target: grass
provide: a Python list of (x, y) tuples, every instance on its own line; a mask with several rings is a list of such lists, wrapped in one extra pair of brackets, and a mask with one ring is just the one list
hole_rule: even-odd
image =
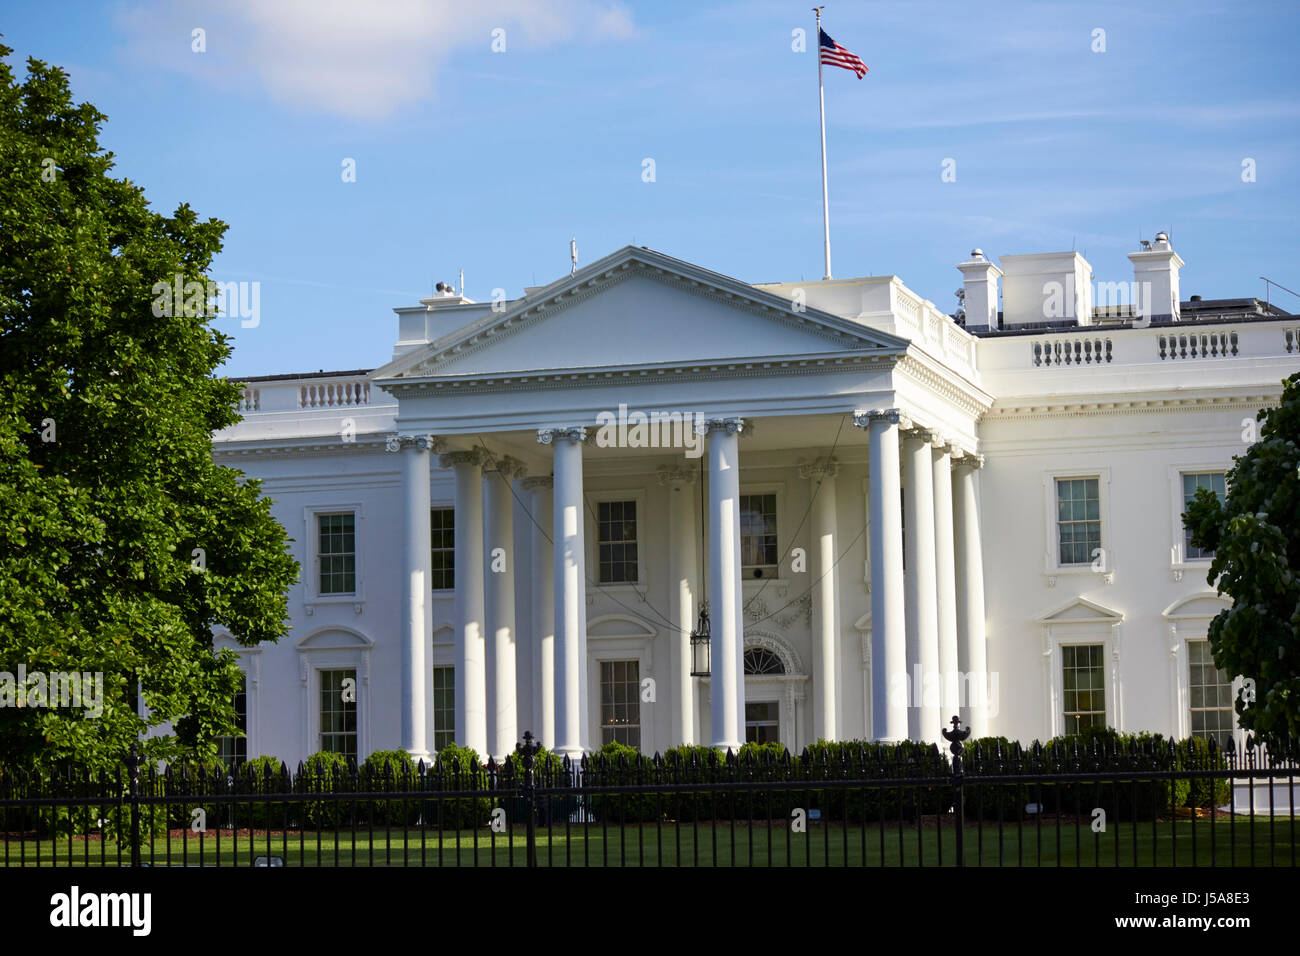
[[(564, 825), (537, 830), (537, 857), (540, 866), (732, 866), (934, 866), (955, 864), (954, 826), (867, 827), (811, 824), (805, 833), (792, 833), (786, 826), (722, 822), (715, 829), (690, 823), (636, 826)], [(1296, 866), (1298, 850), (1294, 817), (1245, 819), (1223, 818), (1112, 825), (1096, 835), (1084, 824), (1003, 825), (966, 826), (964, 855), (967, 866), (1066, 866)], [(521, 826), (497, 835), (487, 828), (457, 831), (422, 830), (309, 832), (285, 831), (222, 833), (219, 851), (215, 832), (203, 839), (202, 865), (249, 866), (255, 856), (279, 856), (287, 866), (523, 866), (526, 861), (525, 833)], [(23, 840), (11, 834), (0, 847), (6, 865), (93, 866), (113, 866), (129, 862), (129, 848), (94, 838)], [(200, 864), (199, 839), (176, 831), (142, 846), (142, 862), (158, 865), (169, 865)]]

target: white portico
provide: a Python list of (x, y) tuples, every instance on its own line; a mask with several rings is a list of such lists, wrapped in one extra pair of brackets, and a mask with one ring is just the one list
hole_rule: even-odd
[[(944, 315), (932, 341), (911, 343), (868, 322), (809, 307), (797, 290), (766, 291), (642, 248), (627, 247), (519, 300), (488, 306), (445, 295), (400, 312), (402, 333), (393, 361), (369, 378), (398, 402), (389, 448), (401, 449), (405, 538), (403, 727), (425, 721), (416, 690), (432, 622), (427, 528), (433, 460), (454, 475), (455, 566), (454, 633), (456, 741), (500, 758), (528, 728), (561, 754), (575, 756), (601, 746), (592, 725), (603, 717), (593, 702), (594, 667), (635, 649), (641, 709), (663, 708), (664, 720), (642, 736), (662, 747), (695, 740), (734, 750), (763, 713), (747, 712), (747, 647), (747, 627), (787, 653), (772, 660), (812, 662), (812, 673), (782, 675), (791, 691), (775, 700), (774, 733), (793, 745), (865, 731), (881, 739), (937, 739), (946, 714), (955, 708), (958, 661), (983, 658), (982, 588), (956, 587), (980, 579), (979, 533), (954, 532), (954, 503), (969, 507), (977, 464), (975, 419), (992, 402), (971, 380), (971, 338)], [(605, 536), (604, 502), (618, 499), (624, 538), (632, 537), (630, 512), (650, 494), (668, 496), (666, 510), (641, 505), (636, 542), (645, 551), (650, 521), (663, 526), (668, 548), (652, 563)], [(846, 700), (848, 660), (859, 648), (851, 629), (863, 616), (869, 620), (873, 680), (869, 699)], [(711, 621), (710, 676), (691, 677), (689, 632), (705, 599)], [(755, 509), (779, 498), (783, 507), (776, 535), (755, 532)], [(888, 278), (856, 290), (865, 305), (874, 294), (889, 311), (900, 286)], [(925, 700), (909, 701), (916, 668), (924, 675)], [(404, 731), (403, 746), (423, 755), (424, 737)], [(939, 674), (949, 672), (952, 697), (941, 700)], [(528, 607), (516, 604), (526, 574)]]

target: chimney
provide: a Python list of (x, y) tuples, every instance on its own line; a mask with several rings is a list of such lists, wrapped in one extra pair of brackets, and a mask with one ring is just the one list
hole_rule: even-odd
[(1015, 324), (1072, 321), (1079, 326), (1089, 326), (1093, 322), (1091, 266), (1077, 251), (1053, 253), (1002, 255), (1001, 262), (1004, 270), (1003, 293), (1004, 325)]
[(1167, 318), (1178, 322), (1180, 314), (1179, 271), (1184, 263), (1169, 243), (1168, 234), (1159, 231), (1148, 248), (1127, 254), (1134, 267), (1134, 290), (1138, 319), (1147, 323), (1153, 319)]
[(998, 280), (1003, 274), (999, 267), (986, 259), (980, 248), (971, 251), (971, 259), (956, 265), (963, 275), (964, 303), (967, 330), (974, 332), (985, 330), (996, 330), (998, 326)]

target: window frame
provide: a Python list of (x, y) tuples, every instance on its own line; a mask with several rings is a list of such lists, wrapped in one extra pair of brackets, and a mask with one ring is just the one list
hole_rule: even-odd
[(365, 760), (365, 754), (362, 748), (361, 719), (362, 713), (360, 702), (362, 692), (360, 668), (353, 666), (317, 666), (316, 671), (315, 691), (316, 707), (316, 718), (315, 737), (317, 746), (313, 752), (324, 751), (323, 738), (327, 732), (323, 728), (323, 703), (325, 674), (330, 673), (351, 673), (355, 682), (357, 700), (352, 702), (355, 727), (351, 732), (355, 743), (353, 758), (358, 765)]
[(1108, 677), (1106, 663), (1106, 647), (1103, 641), (1093, 640), (1063, 641), (1059, 649), (1057, 665), (1061, 683), (1061, 693), (1058, 705), (1060, 724), (1064, 735), (1070, 735), (1074, 733), (1069, 726), (1069, 715), (1066, 708), (1066, 695), (1071, 692), (1065, 685), (1065, 675), (1067, 664), (1065, 660), (1067, 649), (1092, 648), (1098, 649), (1100, 656), (1100, 663), (1094, 668), (1100, 672), (1100, 684), (1099, 689), (1103, 696), (1103, 707), (1100, 712), (1094, 710), (1086, 712), (1092, 715), (1100, 714), (1103, 729), (1112, 726), (1109, 722), (1109, 701), (1110, 693), (1107, 688)]
[[(431, 536), (430, 569), (430, 579), (431, 589), (435, 594), (454, 595), (455, 587), (455, 539), (456, 531), (454, 502), (449, 504), (443, 503), (430, 504)], [(432, 542), (432, 516), (434, 511), (449, 511), (452, 515), (452, 546), (450, 550), (452, 561), (452, 586), (448, 588), (435, 586), (433, 578), (436, 573), (432, 566), (432, 555), (434, 550)], [(442, 548), (435, 550), (444, 551), (449, 549)]]
[[(1191, 691), (1194, 685), (1191, 679), (1192, 655), (1192, 645), (1204, 646), (1207, 652), (1211, 651), (1207, 633), (1205, 638), (1186, 637), (1184, 641), (1185, 654), (1182, 664), (1186, 677), (1188, 692), (1186, 704), (1187, 736), (1195, 736), (1194, 722), (1192, 716), (1195, 711), (1226, 711), (1229, 716), (1229, 726), (1227, 730), (1229, 737), (1235, 740), (1239, 730), (1237, 716), (1235, 712), (1235, 703), (1240, 687), (1240, 680), (1235, 677), (1229, 677), (1227, 684), (1230, 697), (1227, 707), (1194, 707), (1191, 698)], [(1211, 652), (1209, 665), (1214, 666)]]
[(1185, 464), (1171, 465), (1168, 470), (1170, 493), (1170, 531), (1171, 535), (1170, 568), (1174, 581), (1181, 581), (1183, 572), (1189, 570), (1207, 570), (1212, 562), (1213, 557), (1189, 558), (1185, 552), (1186, 540), (1185, 529), (1181, 520), (1184, 509), (1183, 498), (1183, 476), (1201, 474), (1223, 474), (1225, 478), (1225, 496), (1228, 489), (1226, 477), (1232, 466), (1219, 461), (1206, 464)]
[[(304, 605), (310, 614), (313, 606), (328, 604), (353, 604), (356, 611), (365, 604), (364, 543), (365, 520), (364, 509), (360, 502), (310, 504), (303, 509), (306, 547), (304, 566), (309, 571), (301, 576), (304, 593)], [(352, 512), (354, 523), (354, 592), (321, 594), (320, 587), (319, 516)]]
[[(443, 748), (438, 745), (438, 734), (443, 733), (451, 733), (449, 742), (454, 743), (456, 731), (455, 722), (455, 675), (456, 669), (454, 664), (435, 663), (431, 669), (431, 675), (432, 687), (430, 701), (432, 725), (431, 732), (432, 753), (436, 754)], [(452, 683), (451, 690), (451, 725), (450, 730), (439, 727), (438, 718), (439, 711), (438, 702), (438, 671), (450, 671)]]
[[(636, 718), (635, 728), (637, 741), (635, 745), (621, 741), (627, 746), (634, 746), (639, 752), (643, 752), (644, 738), (643, 732), (644, 722), (641, 704), (641, 661), (637, 656), (630, 657), (610, 657), (597, 661), (597, 682), (600, 689), (598, 704), (600, 715), (598, 726), (602, 748), (608, 741), (604, 738), (607, 728), (605, 721), (606, 702), (605, 697), (606, 682), (604, 676), (606, 667), (621, 664), (635, 666), (636, 672), (632, 685), (632, 702), (635, 706)], [(625, 728), (609, 727), (612, 733)], [(611, 701), (609, 706), (614, 708), (615, 702)]]
[[(742, 584), (761, 586), (764, 581), (784, 581), (789, 579), (789, 572), (785, 565), (791, 549), (786, 516), (785, 483), (742, 483), (739, 488), (739, 496), (775, 495), (775, 515), (777, 544), (777, 561), (776, 566), (743, 564), (743, 542), (741, 548), (741, 574)], [(775, 567), (773, 575), (756, 578), (750, 573), (754, 567)], [(737, 520), (739, 520), (739, 499), (738, 506)]]
[[(745, 702), (746, 713), (744, 730), (746, 743), (750, 742), (749, 737), (749, 730), (751, 726), (773, 727), (771, 739), (765, 743), (783, 742), (781, 713), (783, 709), (779, 698), (768, 698), (751, 700), (747, 698)], [(776, 707), (776, 716), (774, 721), (751, 721), (748, 714), (749, 706), (770, 705)]]
[[(1097, 575), (1107, 584), (1113, 584), (1116, 566), (1112, 545), (1114, 538), (1111, 532), (1111, 471), (1109, 467), (1089, 468), (1082, 467), (1042, 472), (1044, 527), (1044, 573), (1050, 586), (1055, 586), (1057, 577), (1075, 575)], [(1105, 561), (1101, 569), (1094, 570), (1092, 562), (1085, 564), (1061, 564), (1059, 560), (1059, 533), (1057, 515), (1057, 480), (1082, 480), (1093, 479), (1098, 481), (1098, 505), (1101, 540), (1100, 547)]]
[[(648, 536), (645, 530), (647, 526), (646, 493), (644, 488), (630, 489), (611, 489), (587, 490), (584, 495), (587, 504), (584, 508), (585, 549), (588, 574), (593, 583), (592, 589), (596, 591), (639, 593), (645, 592), (652, 584), (650, 579), (652, 564), (647, 558)], [(600, 580), (598, 521), (600, 502), (635, 501), (637, 517), (637, 580), (633, 582), (604, 582)]]

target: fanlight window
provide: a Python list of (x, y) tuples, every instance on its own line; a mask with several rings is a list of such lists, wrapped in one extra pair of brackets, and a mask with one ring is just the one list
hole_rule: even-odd
[(781, 674), (785, 673), (784, 665), (779, 657), (768, 649), (757, 647), (751, 647), (744, 650), (743, 661), (744, 673), (748, 675), (760, 675)]

